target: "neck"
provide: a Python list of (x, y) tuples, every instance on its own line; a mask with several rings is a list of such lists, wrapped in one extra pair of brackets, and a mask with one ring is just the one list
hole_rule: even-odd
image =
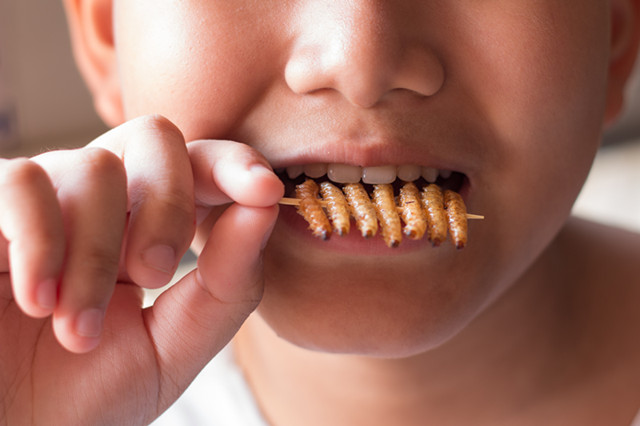
[(305, 425), (400, 424), (406, 425), (431, 424), (482, 424), (481, 416), (487, 416), (486, 421), (511, 418), (527, 404), (539, 399), (559, 378), (548, 373), (559, 370), (555, 364), (569, 362), (567, 355), (571, 332), (567, 323), (568, 300), (560, 283), (548, 278), (553, 256), (547, 255), (514, 286), (462, 332), (438, 348), (412, 357), (400, 359), (384, 359), (322, 353), (302, 349), (277, 337), (258, 315), (253, 315), (242, 328), (235, 341), (237, 358), (246, 375), (267, 418), (275, 425), (282, 426), (299, 424), (302, 418)]

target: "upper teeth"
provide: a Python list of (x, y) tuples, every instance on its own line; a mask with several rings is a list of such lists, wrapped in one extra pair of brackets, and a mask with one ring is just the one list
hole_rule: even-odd
[(331, 180), (338, 183), (355, 183), (361, 181), (368, 184), (379, 184), (392, 183), (398, 178), (404, 181), (414, 181), (422, 177), (428, 182), (432, 183), (436, 181), (439, 175), (446, 179), (453, 173), (449, 170), (441, 170), (429, 167), (422, 167), (415, 165), (408, 165), (394, 166), (390, 165), (384, 166), (362, 167), (336, 163), (314, 163), (314, 164), (291, 166), (286, 169), (289, 178), (294, 179), (303, 174), (311, 178), (318, 178), (325, 175)]

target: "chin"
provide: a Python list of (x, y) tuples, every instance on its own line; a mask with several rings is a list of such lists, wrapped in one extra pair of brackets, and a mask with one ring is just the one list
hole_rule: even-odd
[(335, 259), (317, 258), (312, 262), (303, 262), (300, 258), (288, 265), (273, 260), (283, 258), (267, 251), (265, 258), (265, 294), (257, 312), (274, 332), (286, 341), (305, 349), (323, 352), (387, 358), (408, 357), (436, 348), (458, 333), (477, 313), (482, 302), (478, 300), (479, 287), (472, 291), (464, 283), (464, 276), (453, 277), (442, 268), (442, 274), (434, 266), (428, 274), (407, 267), (416, 264), (415, 259), (407, 259), (405, 264), (398, 256), (390, 260), (379, 259), (364, 261), (361, 257), (356, 261), (343, 257), (341, 261)]
[(267, 299), (257, 311), (266, 323), (279, 337), (296, 346), (304, 349), (319, 352), (381, 358), (405, 358), (417, 355), (438, 347), (457, 334), (468, 321), (461, 321), (459, 316), (457, 321), (439, 321), (435, 318), (427, 318), (420, 320), (400, 315), (393, 317), (382, 312), (373, 313), (369, 316), (359, 315), (352, 310), (327, 307), (306, 314), (280, 309), (276, 306), (271, 306)]
[[(500, 214), (493, 211), (482, 224), (472, 224), (473, 240), (462, 250), (457, 250), (450, 244), (433, 247), (426, 241), (402, 243), (398, 249), (389, 249), (379, 240), (365, 240), (357, 235), (322, 241), (313, 237), (295, 211), (282, 211), (264, 254), (265, 282), (264, 297), (257, 311), (264, 321), (282, 338), (299, 347), (322, 352), (397, 358), (413, 356), (439, 347), (454, 337), (479, 315), (516, 280), (538, 255), (543, 242), (540, 235), (528, 235), (529, 228), (515, 227), (519, 230), (527, 230), (527, 235), (503, 235), (498, 231), (504, 229)], [(488, 207), (480, 210), (491, 213)]]

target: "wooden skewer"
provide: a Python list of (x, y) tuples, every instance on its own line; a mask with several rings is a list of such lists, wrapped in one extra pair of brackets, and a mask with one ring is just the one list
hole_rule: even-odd
[[(284, 205), (292, 206), (296, 206), (300, 204), (300, 199), (287, 197), (283, 197), (279, 202), (279, 204)], [(481, 220), (485, 218), (483, 215), (472, 214), (468, 214), (466, 215), (467, 219), (476, 219)], [(324, 201), (320, 200), (320, 204), (324, 204)]]

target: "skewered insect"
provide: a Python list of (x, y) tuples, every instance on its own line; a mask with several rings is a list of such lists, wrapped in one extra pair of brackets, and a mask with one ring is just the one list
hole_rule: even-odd
[(458, 249), (464, 248), (467, 243), (468, 235), (467, 231), (468, 225), (466, 215), (466, 207), (462, 198), (458, 193), (450, 190), (444, 190), (444, 201), (449, 223), (449, 231), (453, 242)]
[(389, 247), (397, 247), (400, 243), (402, 239), (402, 229), (400, 217), (397, 211), (397, 207), (395, 203), (393, 188), (391, 184), (378, 184), (374, 186), (373, 195), (373, 199), (379, 221), (382, 231), (382, 235), (385, 242)]
[(412, 182), (407, 182), (402, 187), (399, 194), (398, 201), (401, 212), (401, 217), (405, 224), (404, 233), (409, 238), (418, 240), (423, 237), (427, 229), (427, 224), (426, 215), (421, 205), (420, 192), (416, 185)]
[(361, 233), (364, 238), (369, 238), (375, 236), (378, 230), (378, 222), (375, 208), (367, 192), (362, 184), (356, 183), (344, 185), (343, 189), (344, 193), (351, 209), (352, 216), (355, 218), (356, 224)]
[(403, 183), (396, 200), (392, 184), (374, 184), (371, 196), (362, 183), (346, 184), (341, 188), (326, 180), (319, 185), (312, 179), (307, 178), (304, 182), (296, 186), (296, 198), (283, 198), (280, 204), (295, 205), (308, 223), (313, 235), (323, 239), (328, 239), (332, 232), (342, 235), (349, 233), (351, 217), (364, 238), (374, 237), (380, 227), (385, 243), (390, 247), (397, 247), (402, 240), (402, 233), (412, 239), (420, 239), (426, 236), (435, 247), (445, 241), (449, 234), (455, 247), (462, 250), (468, 243), (468, 219), (483, 219), (483, 216), (468, 214), (462, 197), (456, 192), (448, 189), (443, 191), (437, 184), (428, 184), (421, 190), (412, 182)]
[(316, 182), (310, 179), (308, 179), (296, 186), (296, 196), (300, 199), (300, 203), (298, 207), (298, 211), (305, 219), (309, 224), (310, 229), (314, 235), (323, 239), (328, 239), (331, 233), (331, 225), (325, 213), (318, 197), (319, 188)]
[(423, 189), (421, 198), (424, 209), (427, 215), (428, 231), (428, 237), (434, 246), (438, 246), (446, 240), (448, 224), (446, 213), (444, 209), (444, 195), (440, 187), (435, 184), (429, 184)]
[(349, 233), (350, 227), (350, 218), (349, 205), (343, 192), (335, 185), (328, 181), (325, 181), (320, 184), (320, 193), (323, 199), (326, 203), (325, 206), (328, 215), (333, 226), (333, 231), (341, 236)]

